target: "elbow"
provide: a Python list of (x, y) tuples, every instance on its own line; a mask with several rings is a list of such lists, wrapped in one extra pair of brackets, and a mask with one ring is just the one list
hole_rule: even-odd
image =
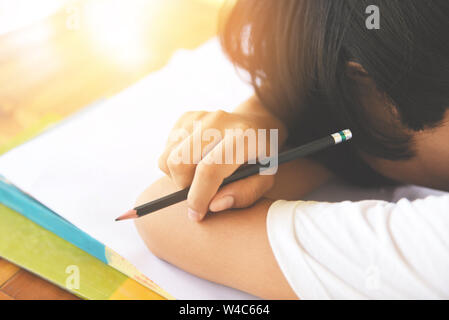
[(163, 245), (164, 247), (164, 240), (161, 234), (161, 226), (157, 225), (157, 221), (152, 221), (153, 219), (144, 218), (140, 218), (135, 221), (135, 225), (138, 232), (140, 236), (144, 242), (147, 248), (157, 257), (161, 259), (165, 258), (163, 255), (164, 250)]
[[(163, 209), (135, 220), (135, 225), (138, 232), (147, 247), (154, 255), (163, 260), (172, 261), (173, 257), (176, 253), (176, 248), (179, 247), (184, 240), (182, 238), (184, 233), (187, 207), (185, 203), (180, 203)], [(165, 177), (157, 181), (141, 194), (137, 200), (136, 205), (140, 205), (161, 197), (178, 190), (169, 178)]]

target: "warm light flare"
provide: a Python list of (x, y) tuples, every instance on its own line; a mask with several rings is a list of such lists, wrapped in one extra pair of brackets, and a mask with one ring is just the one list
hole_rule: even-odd
[(43, 19), (55, 12), (66, 4), (69, 0), (0, 0), (0, 35), (31, 25), (35, 22)]
[(144, 56), (148, 54), (144, 49), (145, 37), (146, 31), (149, 26), (149, 20), (151, 20), (151, 12), (161, 0), (97, 0), (87, 2), (84, 11), (84, 16), (86, 24), (86, 29), (95, 47), (118, 63), (125, 65), (127, 67), (141, 63), (143, 59), (148, 58)]

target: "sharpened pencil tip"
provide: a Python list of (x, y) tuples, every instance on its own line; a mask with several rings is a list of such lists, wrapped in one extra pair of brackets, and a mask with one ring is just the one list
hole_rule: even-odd
[(127, 212), (121, 216), (115, 219), (115, 221), (119, 221), (131, 219), (135, 219), (138, 218), (137, 211), (133, 209)]

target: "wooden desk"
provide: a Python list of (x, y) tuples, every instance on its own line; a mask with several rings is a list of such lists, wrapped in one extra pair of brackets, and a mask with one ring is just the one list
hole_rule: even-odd
[[(0, 152), (9, 148), (12, 144), (22, 140), (47, 119), (62, 118), (98, 99), (119, 92), (149, 73), (163, 67), (175, 50), (181, 48), (194, 48), (216, 34), (220, 3), (216, 0), (169, 0), (149, 1), (151, 7), (146, 10), (148, 17), (142, 39), (139, 43), (139, 60), (124, 61), (113, 53), (115, 47), (102, 46), (100, 37), (96, 42), (94, 36), (98, 30), (89, 25), (84, 9), (90, 0), (81, 0), (75, 2), (52, 16), (29, 27), (0, 37)], [(0, 258), (0, 299), (77, 299), (75, 296)], [(79, 22), (71, 20), (78, 11)]]

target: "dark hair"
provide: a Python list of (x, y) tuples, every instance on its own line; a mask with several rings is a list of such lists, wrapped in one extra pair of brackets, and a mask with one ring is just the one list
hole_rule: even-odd
[[(221, 35), (222, 45), (226, 53), (237, 66), (248, 71), (259, 98), (266, 107), (288, 124), (292, 143), (298, 144), (334, 130), (349, 128), (355, 133), (352, 145), (334, 149), (322, 156), (322, 160), (354, 182), (373, 184), (387, 182), (371, 170), (371, 179), (360, 180), (361, 174), (352, 168), (345, 170), (349, 161), (366, 173), (371, 169), (359, 159), (359, 151), (378, 157), (393, 160), (409, 159), (414, 156), (412, 132), (440, 125), (449, 106), (449, 0), (238, 0), (227, 16)], [(369, 110), (363, 106), (357, 93), (357, 82), (346, 72), (349, 61), (361, 64), (390, 105), (383, 110)], [(366, 8), (370, 5), (376, 5), (380, 10), (380, 30), (369, 30), (366, 26)], [(387, 124), (374, 120), (373, 114), (383, 112), (398, 120)]]

